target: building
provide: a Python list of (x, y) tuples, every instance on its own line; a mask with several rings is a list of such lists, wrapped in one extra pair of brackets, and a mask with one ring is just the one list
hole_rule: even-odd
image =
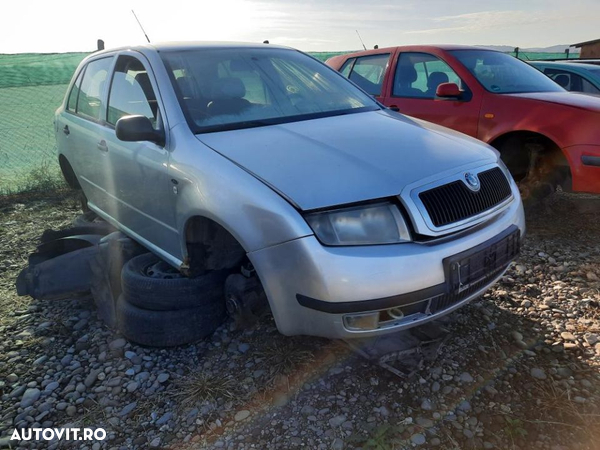
[(592, 40), (574, 44), (571, 46), (582, 49), (581, 50), (580, 58), (600, 58), (600, 39)]

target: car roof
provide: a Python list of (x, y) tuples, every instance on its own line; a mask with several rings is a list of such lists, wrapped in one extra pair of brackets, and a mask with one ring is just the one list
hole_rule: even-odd
[(344, 54), (343, 57), (350, 57), (360, 55), (376, 54), (395, 51), (397, 50), (404, 51), (421, 51), (425, 52), (435, 50), (443, 50), (447, 51), (456, 50), (481, 50), (498, 51), (493, 49), (487, 48), (484, 46), (474, 46), (450, 44), (428, 44), (426, 45), (413, 45), (397, 46), (374, 49), (366, 50), (355, 52), (349, 52), (348, 54)]
[(252, 48), (273, 48), (294, 50), (289, 47), (271, 44), (242, 42), (212, 41), (173, 41), (171, 42), (166, 42), (150, 43), (119, 47), (107, 49), (92, 53), (95, 56), (101, 54), (126, 50), (145, 51), (181, 51), (201, 49)]
[(540, 60), (538, 61), (527, 61), (533, 65), (542, 65), (546, 66), (566, 69), (574, 71), (582, 70), (581, 71), (591, 70), (597, 72), (600, 68), (598, 65), (592, 64), (580, 63), (576, 63), (552, 61), (546, 61)]

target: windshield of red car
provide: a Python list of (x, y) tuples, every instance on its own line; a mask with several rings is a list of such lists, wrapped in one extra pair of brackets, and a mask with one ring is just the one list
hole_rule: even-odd
[(193, 131), (197, 133), (261, 126), (380, 109), (379, 105), (370, 97), (327, 66), (298, 51), (274, 48), (241, 48), (197, 49), (160, 52), (170, 74), (182, 108)]
[(488, 91), (501, 94), (539, 92), (560, 92), (565, 90), (541, 72), (528, 64), (510, 55), (494, 51), (482, 50), (455, 50), (450, 52), (453, 56), (459, 60), (483, 86)]

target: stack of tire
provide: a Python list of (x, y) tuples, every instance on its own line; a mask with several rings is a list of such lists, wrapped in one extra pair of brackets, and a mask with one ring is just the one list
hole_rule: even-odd
[(120, 332), (128, 339), (141, 345), (163, 347), (177, 346), (197, 341), (213, 333), (225, 319), (224, 284), (228, 271), (210, 271), (203, 275), (193, 278), (183, 276), (152, 253), (145, 253), (128, 260), (122, 268), (121, 277), (122, 289), (116, 304), (116, 325)]

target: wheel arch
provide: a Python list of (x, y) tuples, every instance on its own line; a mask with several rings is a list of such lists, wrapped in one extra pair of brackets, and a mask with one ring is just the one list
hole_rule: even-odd
[(224, 225), (213, 219), (200, 214), (196, 214), (187, 218), (183, 227), (183, 244), (184, 258), (181, 269), (192, 274), (206, 270), (225, 269), (232, 269), (241, 263), (247, 252), (240, 240)]
[(67, 158), (63, 154), (59, 154), (59, 164), (62, 174), (64, 178), (67, 183), (72, 189), (81, 190), (81, 186), (73, 169)]
[[(554, 167), (561, 168), (565, 173), (565, 179), (570, 179), (571, 173), (571, 166), (567, 155), (560, 146), (553, 139), (542, 133), (526, 130), (512, 130), (499, 135), (490, 140), (488, 143), (502, 154), (502, 148), (505, 143), (512, 139), (516, 139), (520, 141), (524, 144), (529, 143), (535, 143), (543, 145), (545, 154), (547, 152), (550, 156), (551, 162)], [(513, 168), (509, 167), (512, 173)]]

